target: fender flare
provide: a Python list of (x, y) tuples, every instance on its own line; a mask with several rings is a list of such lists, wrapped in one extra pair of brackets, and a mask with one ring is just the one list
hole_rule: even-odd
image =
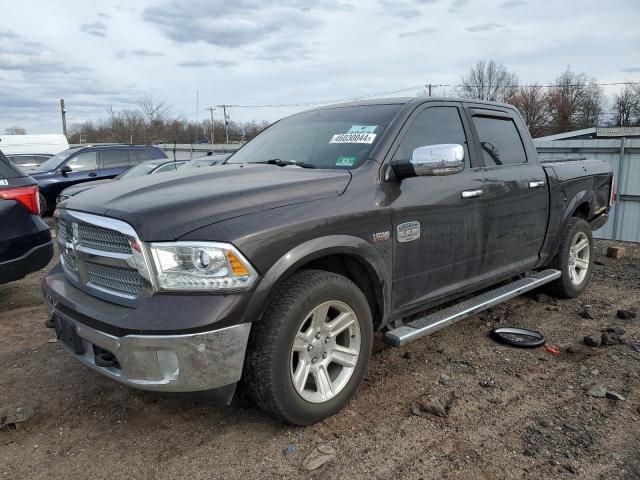
[(365, 265), (370, 275), (377, 279), (382, 295), (382, 318), (379, 326), (384, 325), (390, 316), (391, 304), (391, 276), (386, 262), (381, 252), (363, 238), (347, 235), (330, 235), (309, 240), (293, 248), (280, 257), (261, 278), (252, 295), (245, 313), (245, 322), (258, 321), (262, 316), (273, 294), (282, 281), (304, 265), (314, 260), (333, 255), (347, 255), (355, 258)]
[(593, 192), (586, 190), (580, 190), (570, 199), (559, 223), (559, 227), (556, 234), (551, 251), (552, 252), (549, 257), (549, 261), (554, 258), (559, 247), (562, 235), (569, 221), (572, 217), (578, 206), (584, 203), (588, 203), (591, 211), (593, 199)]

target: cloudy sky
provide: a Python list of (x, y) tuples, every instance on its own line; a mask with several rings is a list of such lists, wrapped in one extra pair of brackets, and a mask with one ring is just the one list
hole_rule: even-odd
[[(162, 97), (184, 118), (195, 119), (197, 90), (202, 108), (223, 103), (249, 105), (282, 104), (352, 97), (427, 84), (455, 84), (477, 59), (496, 59), (518, 74), (522, 82), (550, 82), (569, 65), (575, 70), (597, 77), (601, 82), (640, 80), (640, 0), (372, 0), (356, 2), (345, 0), (195, 0), (94, 1), (90, 0), (21, 0), (3, 9), (0, 24), (0, 133), (10, 126), (23, 126), (31, 133), (60, 133), (59, 98), (65, 98), (69, 124), (102, 118), (107, 107), (133, 108), (137, 97), (146, 92)], [(298, 110), (293, 108), (232, 108), (231, 115), (234, 120), (275, 119)], [(418, 91), (410, 88), (405, 94), (414, 95)], [(200, 119), (209, 112), (199, 111)]]

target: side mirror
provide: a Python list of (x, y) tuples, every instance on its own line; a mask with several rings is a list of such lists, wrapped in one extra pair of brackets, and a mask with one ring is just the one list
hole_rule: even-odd
[(67, 165), (63, 165), (65, 166), (61, 167), (60, 172), (63, 176), (67, 176), (68, 173), (72, 172), (72, 168)]
[(440, 176), (454, 174), (464, 170), (464, 149), (462, 145), (458, 144), (435, 144), (437, 145), (424, 146), (416, 148), (413, 152), (410, 161), (392, 162), (392, 167), (396, 175), (399, 179), (415, 176)]

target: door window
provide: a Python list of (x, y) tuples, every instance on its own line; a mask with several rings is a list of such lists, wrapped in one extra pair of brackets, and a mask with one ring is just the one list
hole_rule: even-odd
[(132, 157), (132, 159), (135, 159), (135, 155), (137, 155), (137, 162), (141, 162), (154, 159), (153, 155), (149, 151), (145, 149), (146, 150), (141, 150), (131, 151)]
[(121, 167), (125, 167), (129, 166), (129, 161), (127, 151), (128, 150), (112, 149), (110, 150), (105, 150), (100, 152), (100, 157), (102, 168), (106, 169), (113, 168)]
[(486, 166), (497, 166), (527, 163), (525, 150), (516, 126), (511, 118), (502, 118), (475, 116), (473, 119), (478, 135)]
[(66, 165), (70, 167), (72, 172), (92, 171), (97, 169), (97, 164), (96, 159), (97, 155), (95, 151), (89, 151), (80, 153), (67, 162)]
[(406, 133), (393, 157), (394, 160), (409, 160), (414, 150), (419, 147), (440, 144), (459, 144), (463, 146), (465, 153), (465, 158), (468, 158), (468, 149), (466, 137), (460, 115), (456, 107), (432, 107), (424, 110), (418, 114), (409, 128)]

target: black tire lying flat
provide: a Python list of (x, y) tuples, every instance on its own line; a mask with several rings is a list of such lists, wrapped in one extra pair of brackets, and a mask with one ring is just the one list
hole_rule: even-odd
[[(350, 279), (334, 273), (315, 270), (301, 270), (282, 284), (259, 323), (254, 323), (248, 344), (245, 365), (245, 381), (252, 397), (258, 406), (286, 423), (299, 426), (311, 425), (335, 414), (344, 407), (354, 394), (364, 375), (370, 356), (373, 336), (372, 315), (364, 294)], [(350, 354), (344, 359), (345, 351), (357, 351), (357, 355)], [(342, 363), (333, 363), (334, 355)]]
[[(593, 238), (590, 226), (586, 221), (580, 218), (571, 218), (562, 234), (557, 254), (551, 263), (550, 267), (561, 271), (561, 277), (548, 285), (549, 292), (556, 296), (564, 298), (574, 298), (584, 291), (588, 283), (592, 266), (592, 261), (594, 257)], [(576, 252), (577, 242), (581, 239), (586, 245), (580, 252)], [(579, 269), (580, 273), (576, 274), (577, 262), (583, 262), (584, 268)]]

